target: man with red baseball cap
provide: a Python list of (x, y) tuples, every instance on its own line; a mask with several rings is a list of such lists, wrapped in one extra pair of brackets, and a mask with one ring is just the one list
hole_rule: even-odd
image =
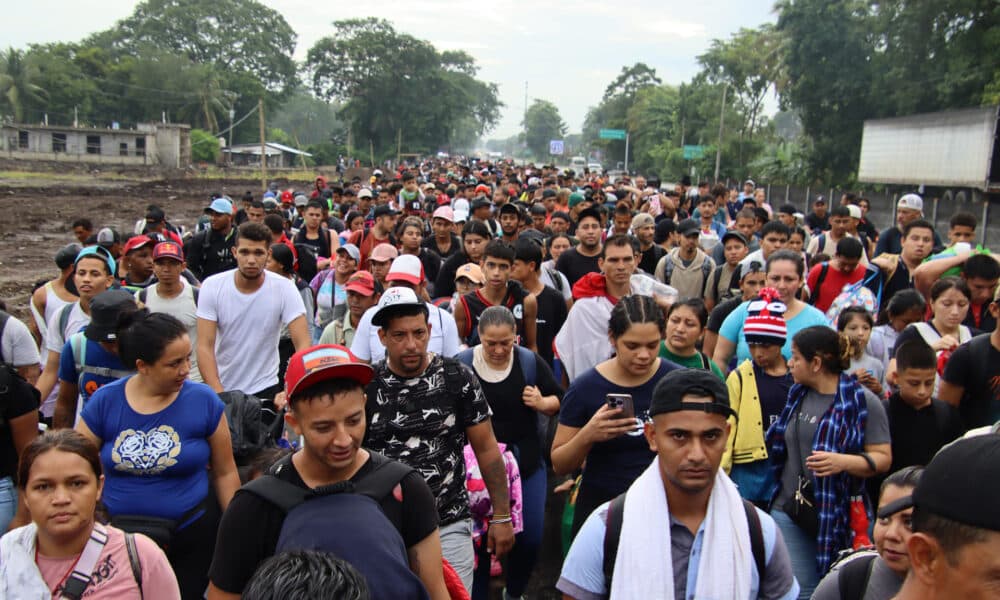
[(184, 255), (181, 246), (174, 241), (158, 242), (152, 249), (153, 274), (156, 283), (134, 293), (138, 303), (153, 312), (159, 312), (172, 315), (184, 324), (190, 337), (192, 349), (190, 356), (191, 366), (189, 377), (192, 381), (202, 382), (197, 359), (197, 306), (199, 290), (182, 276), (186, 266)]
[(361, 270), (352, 274), (345, 284), (347, 311), (343, 317), (333, 320), (323, 331), (319, 340), (320, 344), (340, 344), (348, 347), (352, 344), (356, 330), (361, 318), (367, 310), (377, 303), (383, 289), (370, 272)]
[[(320, 345), (298, 351), (290, 358), (284, 381), (289, 408), (284, 420), (302, 439), (302, 449), (277, 461), (266, 473), (237, 492), (223, 516), (210, 572), (209, 599), (238, 599), (258, 565), (272, 555), (285, 551), (309, 549), (329, 552), (350, 563), (365, 577), (374, 598), (424, 599), (449, 597), (444, 583), (436, 501), (420, 472), (362, 447), (366, 429), (366, 396), (363, 388), (373, 379), (373, 368), (361, 362), (342, 345)], [(329, 487), (350, 482), (344, 490)]]
[(150, 236), (144, 234), (134, 236), (127, 241), (124, 247), (121, 265), (125, 272), (124, 276), (120, 281), (121, 286), (133, 293), (154, 283), (153, 274), (153, 248), (156, 243)]

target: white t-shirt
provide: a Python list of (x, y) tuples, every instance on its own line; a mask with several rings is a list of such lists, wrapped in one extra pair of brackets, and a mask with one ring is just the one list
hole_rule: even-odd
[(255, 394), (278, 383), (279, 352), (278, 348), (281, 326), (305, 315), (303, 300), (292, 281), (265, 271), (262, 286), (250, 295), (239, 292), (235, 285), (235, 268), (206, 278), (200, 290), (196, 318), (216, 322), (217, 328), (215, 355), (220, 381), (225, 391), (239, 390), (249, 394)]
[(39, 355), (34, 339), (26, 325), (11, 314), (7, 319), (0, 337), (0, 357), (9, 364), (18, 367), (39, 365)]
[[(457, 326), (451, 313), (442, 310), (432, 304), (426, 303), (429, 311), (428, 320), (431, 330), (427, 351), (447, 357), (454, 357), (461, 349), (461, 343), (458, 335)], [(372, 325), (371, 321), (379, 306), (373, 306), (364, 313), (359, 321), (350, 350), (357, 358), (374, 363), (379, 362), (385, 358), (385, 348), (379, 338), (378, 334), (380, 327)]]
[(194, 288), (185, 280), (181, 278), (182, 292), (173, 298), (163, 298), (158, 294), (156, 283), (136, 293), (136, 298), (140, 300), (140, 295), (145, 292), (145, 305), (150, 311), (168, 314), (178, 319), (186, 328), (192, 345), (192, 350), (190, 358), (191, 366), (189, 377), (190, 381), (203, 382), (198, 366), (196, 349), (197, 341), (197, 308), (194, 296)]
[(45, 337), (46, 349), (57, 354), (61, 354), (67, 338), (72, 334), (80, 331), (90, 323), (90, 316), (84, 313), (80, 307), (79, 302), (73, 302), (70, 312), (65, 331), (61, 330), (60, 326), (62, 311), (57, 312), (47, 323), (48, 330)]

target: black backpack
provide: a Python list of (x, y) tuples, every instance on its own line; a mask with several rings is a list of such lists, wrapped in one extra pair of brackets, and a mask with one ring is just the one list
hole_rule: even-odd
[(302, 243), (298, 243), (294, 245), (297, 254), (298, 262), (298, 275), (309, 284), (318, 272), (317, 264), (318, 256), (317, 250), (313, 245)]
[(865, 549), (850, 554), (840, 560), (841, 564), (837, 570), (838, 586), (841, 600), (863, 600), (878, 554), (870, 549)]
[[(36, 408), (40, 403), (41, 399), (38, 391), (35, 387), (22, 377), (13, 364), (7, 361), (2, 354), (2, 348), (0, 348), (0, 427), (6, 427), (8, 420), (7, 414), (12, 404), (12, 399), (25, 395), (34, 395)], [(12, 317), (4, 311), (0, 310), (0, 340), (8, 320)]]
[[(603, 560), (603, 569), (606, 587), (610, 590), (620, 539), (623, 520), (626, 491), (611, 500), (606, 514)], [(752, 553), (757, 570), (759, 580), (763, 581), (766, 565), (765, 548), (760, 520), (755, 507), (750, 501), (742, 500), (748, 523)]]
[[(219, 396), (225, 405), (224, 412), (229, 426), (234, 457), (238, 465), (246, 465), (263, 449), (275, 447), (275, 433), (264, 423), (261, 402), (258, 398), (237, 390), (222, 392)], [(278, 424), (282, 423), (282, 419), (275, 419)]]

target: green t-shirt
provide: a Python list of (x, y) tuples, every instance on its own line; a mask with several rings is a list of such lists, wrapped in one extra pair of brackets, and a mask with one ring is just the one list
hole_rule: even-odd
[(699, 352), (691, 356), (685, 357), (678, 356), (669, 350), (664, 341), (661, 341), (659, 353), (659, 357), (669, 360), (679, 365), (690, 368), (704, 369), (706, 361), (709, 366), (709, 370), (722, 380), (725, 381), (725, 376), (715, 363), (711, 359)]

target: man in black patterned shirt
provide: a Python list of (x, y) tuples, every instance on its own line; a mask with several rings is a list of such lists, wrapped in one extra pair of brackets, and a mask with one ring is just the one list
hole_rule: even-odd
[(442, 553), (460, 576), (467, 589), (471, 590), (474, 565), (471, 521), (465, 482), (464, 444), (467, 438), (474, 451), (494, 509), (487, 541), (489, 550), (501, 556), (511, 549), (514, 537), (511, 521), (506, 469), (490, 421), (491, 412), (476, 377), (456, 360), (427, 352), (431, 326), (426, 305), (409, 288), (389, 288), (380, 300), (371, 324), (380, 327), (379, 337), (386, 349), (386, 359), (375, 365), (375, 376), (367, 389), (367, 408), (368, 426), (365, 447), (413, 467), (423, 475), (437, 499)]

